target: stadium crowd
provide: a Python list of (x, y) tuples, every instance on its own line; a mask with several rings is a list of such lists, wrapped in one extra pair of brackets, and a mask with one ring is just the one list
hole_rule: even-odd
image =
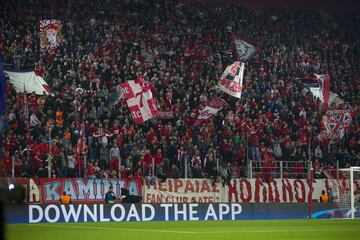
[[(0, 176), (11, 176), (11, 164), (14, 159), (16, 177), (47, 177), (47, 163), (50, 152), (53, 160), (52, 177), (118, 177), (120, 168), (121, 177), (145, 177), (153, 175), (152, 161), (155, 165), (155, 176), (163, 179), (184, 177), (187, 160), (189, 177), (217, 179), (221, 176), (225, 182), (234, 177), (247, 177), (247, 160), (264, 161), (262, 166), (272, 169), (275, 160), (293, 161), (298, 172), (305, 171), (302, 161), (313, 160), (315, 168), (334, 168), (338, 159), (341, 167), (360, 164), (360, 147), (359, 118), (355, 117), (349, 130), (341, 141), (332, 144), (321, 132), (320, 121), (323, 112), (319, 101), (312, 96), (306, 84), (313, 80), (313, 73), (331, 74), (331, 90), (353, 107), (359, 107), (360, 73), (360, 15), (327, 14), (308, 10), (257, 10), (236, 6), (218, 6), (184, 5), (174, 1), (117, 1), (113, 0), (71, 1), (64, 5), (62, 1), (6, 1), (0, 14), (0, 56), (7, 69), (35, 70), (38, 75), (43, 76), (52, 89), (52, 94), (40, 96), (28, 92), (29, 128), (24, 117), (24, 94), (18, 92), (8, 83), (6, 97), (7, 105), (1, 137)], [(160, 112), (174, 112), (173, 119), (154, 118), (141, 125), (134, 125), (124, 100), (111, 107), (108, 102), (119, 83), (141, 77), (153, 84), (153, 94)], [(236, 60), (231, 34), (237, 34), (257, 47), (257, 54), (246, 64), (243, 92), (240, 100), (217, 91), (217, 81), (225, 67)], [(40, 19), (60, 19), (63, 23), (61, 45), (57, 50), (42, 53), (39, 48), (39, 23)], [(216, 97), (222, 96), (230, 105), (202, 125), (195, 124), (202, 102)], [(78, 142), (82, 128), (85, 127), (86, 147), (79, 152)]]

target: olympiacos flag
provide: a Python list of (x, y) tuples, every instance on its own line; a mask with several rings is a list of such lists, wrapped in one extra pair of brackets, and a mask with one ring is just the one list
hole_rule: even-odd
[(48, 20), (40, 20), (40, 34), (39, 32), (40, 38), (40, 47), (42, 51), (44, 51), (51, 50), (56, 48), (60, 45), (61, 41), (61, 34), (62, 24), (60, 20), (52, 19)]
[(199, 115), (197, 121), (198, 122), (202, 122), (202, 121), (210, 118), (223, 108), (223, 107), (228, 105), (226, 101), (224, 99), (217, 97), (216, 98), (210, 101), (206, 101), (203, 108), (199, 113)]
[(134, 123), (140, 124), (148, 120), (157, 116), (158, 112), (151, 90), (152, 86), (151, 83), (145, 82), (143, 78), (139, 78), (133, 81), (128, 81), (121, 84), (121, 89), (122, 87), (124, 93), (123, 97), (126, 101), (132, 116)]
[(237, 55), (239, 60), (244, 61), (248, 61), (255, 55), (256, 51), (256, 47), (253, 45), (245, 41), (234, 35), (233, 38), (233, 40), (236, 52)]
[(232, 96), (237, 98), (241, 98), (242, 89), (243, 81), (244, 67), (244, 63), (238, 62), (234, 62), (234, 63), (228, 66), (223, 73), (220, 78), (220, 80), (218, 83), (220, 90)]
[(319, 86), (319, 97), (320, 101), (324, 104), (325, 109), (327, 109), (329, 104), (329, 100), (330, 82), (330, 77), (328, 74), (322, 75), (314, 74), (316, 79), (317, 79)]
[(353, 118), (355, 115), (355, 110), (351, 107), (346, 109), (341, 109), (327, 110), (323, 116), (320, 123), (322, 127), (325, 131), (327, 138), (331, 140), (333, 143), (338, 141), (342, 139), (349, 128)]

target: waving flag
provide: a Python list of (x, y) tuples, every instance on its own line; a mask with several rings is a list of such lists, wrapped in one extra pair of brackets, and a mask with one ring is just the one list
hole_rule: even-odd
[(223, 73), (218, 84), (221, 91), (222, 91), (228, 94), (237, 98), (241, 98), (241, 96), (243, 81), (244, 67), (244, 63), (238, 62), (234, 62), (234, 63), (228, 66)]
[(61, 21), (53, 19), (49, 20), (41, 20), (40, 23), (40, 34), (39, 32), (40, 38), (40, 47), (42, 51), (50, 50), (53, 49), (57, 48), (60, 44), (61, 40), (61, 32), (62, 26)]
[(321, 121), (321, 125), (326, 132), (326, 136), (333, 142), (336, 142), (342, 139), (345, 134), (346, 130), (347, 132), (354, 116), (355, 112), (352, 108), (348, 109), (327, 110)]
[(234, 35), (233, 40), (234, 44), (237, 55), (239, 60), (242, 61), (248, 61), (253, 57), (256, 52), (256, 47), (247, 42), (235, 36)]
[(87, 152), (86, 137), (86, 132), (85, 125), (83, 122), (81, 125), (81, 129), (79, 133), (78, 142), (76, 147), (77, 153), (85, 153)]
[(134, 123), (140, 124), (148, 120), (157, 116), (158, 115), (158, 111), (156, 107), (155, 102), (153, 98), (151, 90), (152, 86), (151, 83), (146, 82), (141, 78), (132, 81), (128, 81), (125, 83), (121, 84), (124, 93), (124, 97), (131, 112)]
[[(333, 103), (336, 107), (337, 106), (341, 104), (344, 104), (344, 101), (336, 94), (330, 91), (329, 92), (329, 97), (328, 104), (330, 107)], [(311, 91), (312, 95), (320, 99), (320, 91), (319, 87), (309, 87), (310, 91)]]
[(324, 104), (325, 109), (327, 109), (329, 104), (329, 100), (330, 82), (330, 77), (328, 74), (322, 75), (314, 74), (316, 79), (317, 79), (319, 86), (319, 97), (320, 101)]
[(124, 96), (124, 92), (120, 85), (119, 85), (114, 93), (111, 94), (108, 100), (108, 106), (111, 107), (116, 105)]
[(42, 77), (36, 75), (34, 71), (28, 72), (21, 72), (9, 71), (5, 71), (9, 78), (9, 82), (14, 86), (16, 92), (18, 93), (26, 91), (28, 93), (36, 92), (34, 93), (38, 95), (43, 95), (43, 93), (49, 94), (51, 93), (51, 89), (49, 86)]
[(5, 75), (4, 73), (1, 58), (0, 61), (0, 118), (1, 116), (5, 110), (5, 94), (6, 80)]
[(226, 101), (224, 99), (217, 97), (216, 98), (210, 101), (206, 101), (203, 108), (199, 113), (199, 115), (197, 121), (199, 123), (203, 122), (202, 121), (210, 118), (223, 108), (223, 107), (228, 105)]

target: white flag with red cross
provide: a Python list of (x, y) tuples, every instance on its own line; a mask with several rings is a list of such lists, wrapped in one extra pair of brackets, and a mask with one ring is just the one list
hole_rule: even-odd
[(123, 96), (126, 101), (132, 116), (134, 123), (140, 124), (148, 120), (157, 116), (158, 112), (151, 90), (152, 86), (151, 83), (145, 81), (141, 77), (133, 81), (128, 81), (120, 85), (123, 90), (124, 96)]

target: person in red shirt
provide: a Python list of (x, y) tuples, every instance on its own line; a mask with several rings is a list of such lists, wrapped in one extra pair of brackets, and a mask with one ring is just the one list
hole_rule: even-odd
[(94, 179), (96, 178), (95, 173), (95, 169), (92, 163), (90, 161), (87, 165), (86, 170), (86, 174), (87, 178)]
[(53, 142), (50, 147), (50, 150), (52, 155), (56, 155), (59, 154), (60, 150), (59, 152), (59, 148), (57, 144), (58, 143), (57, 141), (53, 141)]
[(240, 143), (240, 144), (237, 149), (237, 158), (238, 162), (242, 162), (241, 163), (245, 161), (245, 148), (243, 143)]
[(45, 140), (43, 139), (41, 139), (41, 141), (38, 146), (38, 150), (40, 154), (48, 154), (49, 152), (49, 145), (43, 141)]
[(146, 149), (145, 152), (143, 162), (144, 160), (145, 165), (151, 164), (152, 162), (152, 154), (151, 154), (149, 149)]
[(160, 164), (163, 160), (163, 156), (161, 152), (161, 149), (158, 149), (154, 156), (154, 160), (156, 165)]
[(9, 156), (9, 152), (7, 151), (6, 151), (2, 154), (4, 155), (0, 157), (0, 163), (1, 161), (0, 168), (0, 176), (7, 177), (11, 177), (11, 161)]
[(80, 178), (83, 177), (84, 177), (84, 162), (83, 155), (80, 153), (75, 156), (75, 165), (76, 177)]
[(259, 145), (260, 145), (259, 141), (259, 137), (257, 133), (256, 134), (255, 129), (256, 128), (252, 127), (249, 137), (248, 142), (250, 147), (252, 160), (256, 161), (260, 161), (260, 154)]
[(305, 178), (304, 174), (305, 170), (302, 162), (296, 162), (294, 168), (295, 168), (294, 170), (296, 178), (300, 179)]
[(119, 170), (119, 159), (115, 157), (113, 157), (110, 162), (110, 169), (111, 171), (115, 171), (118, 172)]
[(307, 145), (309, 141), (309, 137), (306, 129), (302, 129), (304, 130), (300, 131), (299, 136), (299, 141), (301, 148), (303, 151), (307, 152)]
[(143, 179), (143, 175), (142, 168), (138, 168), (137, 171), (136, 170), (134, 177), (133, 175), (133, 179), (138, 180), (136, 179), (142, 180)]
[(35, 169), (40, 167), (40, 166), (42, 162), (42, 156), (40, 152), (37, 152), (33, 159), (33, 166)]

